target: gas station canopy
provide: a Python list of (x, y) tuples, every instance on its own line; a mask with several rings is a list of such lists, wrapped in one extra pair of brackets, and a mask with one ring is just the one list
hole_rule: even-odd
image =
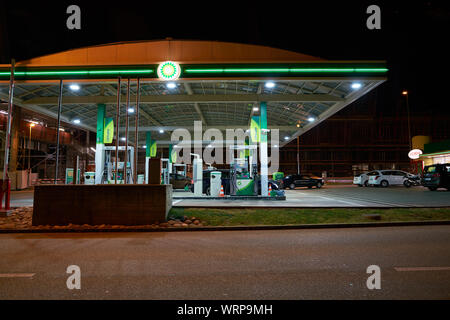
[[(76, 49), (18, 62), (15, 66), (14, 104), (41, 114), (56, 118), (58, 109), (59, 80), (64, 82), (61, 120), (72, 125), (76, 118), (77, 127), (96, 132), (97, 104), (106, 104), (106, 115), (113, 116), (116, 112), (118, 76), (122, 78), (121, 93), (121, 113), (125, 114), (124, 106), (127, 101), (127, 82), (130, 78), (130, 112), (134, 112), (137, 77), (140, 78), (139, 130), (142, 135), (147, 131), (154, 131), (159, 145), (168, 145), (170, 141), (170, 132), (177, 128), (184, 128), (193, 131), (194, 121), (202, 121), (203, 130), (210, 128), (221, 129), (248, 128), (253, 115), (258, 115), (260, 102), (267, 102), (267, 121), (269, 129), (279, 128), (282, 146), (326, 119), (387, 80), (387, 69), (384, 61), (331, 61), (284, 50), (261, 46), (221, 42), (165, 40), (119, 43)], [(11, 73), (11, 65), (0, 65), (0, 99), (7, 101), (9, 80)], [(129, 123), (132, 131), (135, 125), (131, 116)], [(125, 127), (125, 117), (121, 117), (121, 128)]]

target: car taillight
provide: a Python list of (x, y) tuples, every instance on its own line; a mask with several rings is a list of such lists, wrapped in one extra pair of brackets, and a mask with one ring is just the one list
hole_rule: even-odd
[(439, 173), (435, 173), (434, 175), (433, 173), (433, 177), (437, 178), (441, 176), (440, 175)]
[(375, 179), (376, 180), (381, 176), (376, 176)]

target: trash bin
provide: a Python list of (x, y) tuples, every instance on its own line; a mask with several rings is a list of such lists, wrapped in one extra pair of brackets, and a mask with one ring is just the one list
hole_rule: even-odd
[(94, 185), (95, 183), (95, 172), (85, 172), (84, 175), (84, 184), (89, 185)]

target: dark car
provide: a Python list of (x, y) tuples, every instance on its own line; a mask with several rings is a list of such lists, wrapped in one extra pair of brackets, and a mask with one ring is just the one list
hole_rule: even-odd
[(422, 183), (423, 186), (428, 188), (429, 190), (434, 191), (440, 188), (445, 188), (450, 191), (450, 163), (445, 164), (436, 164), (424, 167)]
[(172, 173), (171, 175), (170, 173), (170, 184), (171, 184), (173, 189), (183, 189), (187, 190), (187, 188), (190, 188), (191, 182), (192, 184), (191, 178), (189, 178), (179, 174)]
[(314, 177), (312, 177), (308, 175), (289, 175), (282, 179), (283, 188), (285, 189), (287, 188), (294, 189), (297, 187), (304, 187), (313, 188), (311, 187), (321, 188), (324, 184), (324, 182), (322, 178)]

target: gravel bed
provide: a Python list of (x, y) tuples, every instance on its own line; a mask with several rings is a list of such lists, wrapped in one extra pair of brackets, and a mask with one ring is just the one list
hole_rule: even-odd
[(123, 229), (162, 228), (195, 228), (208, 225), (206, 221), (202, 221), (194, 217), (185, 216), (177, 219), (173, 218), (169, 218), (169, 220), (165, 222), (157, 222), (153, 224), (147, 225), (128, 226), (122, 225), (90, 225), (86, 224), (82, 225), (70, 224), (62, 226), (41, 225), (37, 226), (32, 226), (32, 221), (33, 207), (21, 207), (19, 208), (14, 208), (10, 216), (6, 217), (0, 217), (0, 229), (28, 230), (51, 229), (74, 229), (78, 230), (97, 229)]

